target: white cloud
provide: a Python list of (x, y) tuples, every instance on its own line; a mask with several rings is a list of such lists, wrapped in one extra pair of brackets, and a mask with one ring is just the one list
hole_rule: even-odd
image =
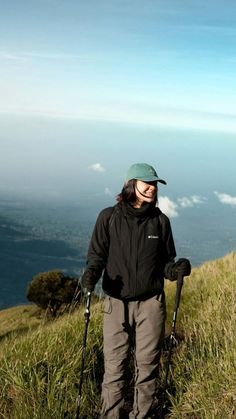
[(176, 217), (179, 215), (177, 211), (178, 205), (167, 197), (168, 196), (166, 196), (158, 198), (158, 205), (162, 212), (168, 216), (169, 217)]
[(206, 198), (196, 195), (192, 195), (191, 198), (193, 203), (196, 204), (200, 204), (204, 203), (204, 202)]
[(192, 207), (193, 205), (193, 203), (191, 199), (187, 197), (181, 197), (183, 198), (178, 198), (178, 201), (181, 207), (187, 208), (188, 207)]
[[(62, 119), (70, 119), (90, 121), (103, 121), (121, 123), (127, 123), (155, 125), (161, 127), (167, 127), (204, 130), (211, 130), (225, 132), (236, 133), (236, 119), (235, 114), (230, 114), (227, 109), (223, 112), (200, 112), (197, 110), (187, 111), (184, 109), (173, 109), (169, 107), (162, 109), (157, 105), (153, 106), (153, 109), (148, 109), (135, 107), (132, 103), (125, 103), (117, 107), (113, 104), (108, 107), (102, 103), (92, 106), (91, 101), (87, 103), (84, 98), (82, 108), (79, 103), (74, 103), (73, 99), (70, 95), (69, 100), (71, 107), (66, 108), (59, 100), (56, 105), (49, 97), (46, 104), (43, 97), (41, 105), (35, 104), (30, 105), (25, 103), (25, 98), (19, 89), (19, 100), (13, 102), (11, 99), (16, 96), (8, 94), (8, 107), (5, 101), (0, 104), (0, 113), (4, 113), (20, 115), (28, 115), (45, 116), (49, 118)], [(9, 84), (8, 90), (12, 87)], [(11, 57), (12, 60), (17, 58)]]
[(221, 203), (233, 206), (236, 206), (236, 197), (225, 193), (220, 193), (216, 191), (214, 192), (215, 194), (218, 198)]
[(192, 195), (189, 197), (182, 197), (177, 199), (177, 203), (173, 201), (169, 198), (166, 196), (158, 198), (159, 205), (158, 205), (162, 212), (163, 212), (169, 217), (177, 217), (179, 214), (178, 210), (182, 208), (191, 208), (195, 205), (203, 204), (205, 202), (206, 198), (196, 195)]
[(194, 206), (195, 205), (199, 204), (203, 204), (205, 200), (206, 199), (197, 195), (193, 195), (189, 197), (186, 197), (178, 198), (179, 205), (184, 208), (189, 208)]
[(20, 57), (13, 53), (11, 53), (0, 51), (0, 60), (17, 60), (21, 59)]
[(106, 187), (104, 193), (105, 191), (105, 195), (111, 196), (112, 198), (113, 194), (108, 187)]
[(25, 60), (34, 58), (50, 60), (65, 60), (78, 59), (81, 61), (85, 61), (89, 59), (91, 60), (90, 56), (88, 55), (65, 54), (52, 52), (45, 53), (47, 52), (27, 51), (22, 51), (18, 52), (12, 51), (0, 50), (0, 60), (12, 60), (25, 61)]
[(88, 165), (88, 169), (89, 169), (96, 172), (105, 172), (106, 169), (99, 163), (95, 163), (93, 164), (89, 166)]

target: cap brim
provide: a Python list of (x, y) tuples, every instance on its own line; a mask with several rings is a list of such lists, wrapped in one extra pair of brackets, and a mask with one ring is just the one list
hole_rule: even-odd
[(157, 179), (158, 182), (163, 184), (166, 185), (167, 185), (167, 182), (165, 180), (161, 179)]
[(152, 177), (148, 177), (136, 178), (137, 180), (141, 180), (145, 182), (152, 182), (156, 181), (158, 182), (166, 185), (168, 183), (164, 180), (159, 178), (160, 177), (154, 176), (150, 176)]

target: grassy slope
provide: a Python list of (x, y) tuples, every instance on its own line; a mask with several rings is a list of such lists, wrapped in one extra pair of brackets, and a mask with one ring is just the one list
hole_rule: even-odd
[(172, 418), (236, 418), (236, 304), (236, 252), (216, 261), (207, 263), (192, 273), (190, 281), (186, 281), (183, 294), (181, 317), (181, 326), (185, 333), (185, 340), (175, 360), (174, 376), (177, 387), (177, 397), (173, 401)]
[[(173, 409), (170, 418), (231, 418), (236, 417), (235, 407), (236, 403), (236, 314), (235, 306), (236, 296), (236, 254), (234, 253), (216, 261), (209, 262), (194, 270), (190, 278), (186, 279), (183, 290), (176, 328), (184, 334), (184, 339), (173, 357), (172, 373), (176, 388), (176, 396), (172, 398)], [(71, 418), (75, 412), (78, 379), (80, 375), (81, 353), (81, 345), (84, 326), (84, 308), (72, 314), (64, 316), (53, 322), (41, 321), (36, 317), (32, 306), (18, 307), (0, 312), (0, 337), (5, 336), (0, 341), (0, 418), (22, 419), (37, 418), (64, 418), (66, 411)], [(103, 371), (102, 348), (102, 303), (94, 303), (91, 308), (91, 319), (89, 327), (87, 357), (81, 414), (86, 413), (88, 418), (95, 419), (95, 411), (99, 411), (99, 387), (96, 382), (100, 383)], [(166, 286), (169, 316), (169, 323), (172, 316), (173, 299), (175, 291), (175, 284), (167, 282)]]
[(23, 305), (0, 311), (0, 342), (6, 337), (14, 334), (18, 335), (23, 333), (30, 329), (31, 331), (35, 327), (41, 323), (39, 315), (39, 310), (33, 305)]
[[(43, 322), (36, 328), (18, 336), (15, 330), (12, 336), (10, 334), (2, 340), (0, 347), (0, 418), (7, 418), (27, 419), (36, 418), (63, 418), (65, 413), (73, 413), (77, 394), (76, 386), (80, 372), (81, 345), (84, 326), (84, 311), (80, 310), (72, 315), (65, 315), (56, 321), (47, 323)], [(98, 361), (102, 354), (101, 341), (101, 305), (97, 303), (92, 307), (93, 313), (90, 324), (90, 333), (88, 337), (88, 346), (86, 374), (88, 379), (84, 387), (85, 393), (91, 398), (83, 404), (92, 419), (94, 417), (93, 413), (96, 409), (97, 400), (96, 395), (95, 374), (99, 375), (101, 368), (96, 368), (103, 363)], [(18, 321), (16, 316), (12, 324)], [(16, 308), (13, 313), (18, 313)]]

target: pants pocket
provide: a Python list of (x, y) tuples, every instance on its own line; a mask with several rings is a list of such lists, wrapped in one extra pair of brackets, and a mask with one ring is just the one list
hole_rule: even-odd
[(104, 302), (104, 311), (103, 309), (104, 314), (111, 314), (112, 312), (112, 305), (111, 298), (108, 296), (106, 296)]
[(159, 294), (157, 294), (156, 299), (158, 301), (162, 303), (165, 303), (165, 292), (163, 291)]
[(164, 319), (166, 320), (167, 315), (166, 310), (166, 302), (164, 290), (162, 293), (157, 295), (156, 297), (156, 301), (159, 306), (160, 306), (161, 310), (164, 314)]

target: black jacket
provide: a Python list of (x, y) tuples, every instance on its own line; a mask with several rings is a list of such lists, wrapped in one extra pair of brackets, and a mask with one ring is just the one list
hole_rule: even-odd
[(100, 212), (96, 222), (88, 250), (87, 270), (94, 272), (95, 282), (100, 278), (103, 270), (103, 289), (107, 294), (116, 298), (131, 300), (138, 300), (145, 299), (162, 292), (164, 284), (165, 270), (169, 263), (174, 260), (176, 253), (170, 223), (168, 217), (161, 212), (158, 208), (151, 204), (146, 204), (137, 210), (128, 204), (118, 204), (113, 207), (106, 208)]

